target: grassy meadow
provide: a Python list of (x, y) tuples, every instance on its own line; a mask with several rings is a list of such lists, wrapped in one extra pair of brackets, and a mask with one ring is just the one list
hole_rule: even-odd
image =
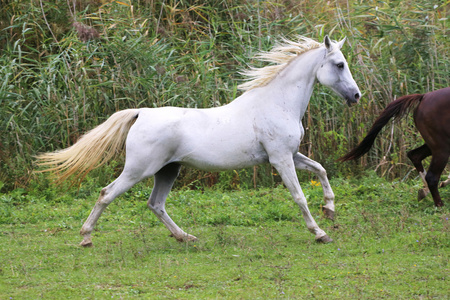
[[(199, 241), (192, 243), (178, 243), (145, 205), (151, 190), (145, 183), (137, 186), (111, 204), (101, 217), (93, 234), (94, 248), (83, 248), (77, 245), (81, 240), (79, 230), (96, 200), (99, 189), (88, 184), (82, 185), (78, 191), (43, 190), (38, 193), (14, 192), (0, 197), (0, 299), (165, 299), (447, 299), (449, 294), (449, 206), (438, 209), (433, 207), (431, 197), (417, 203), (416, 194), (419, 185), (414, 182), (389, 182), (370, 171), (363, 179), (332, 179), (331, 183), (337, 196), (337, 217), (334, 222), (323, 217), (320, 211), (322, 195), (321, 187), (314, 181), (302, 182), (313, 215), (318, 223), (335, 241), (329, 244), (318, 244), (307, 230), (299, 210), (284, 187), (223, 191), (216, 189), (197, 190), (180, 189), (170, 194), (167, 204), (167, 211), (178, 224), (188, 232), (197, 236)], [(450, 189), (442, 189), (444, 200), (450, 197)]]

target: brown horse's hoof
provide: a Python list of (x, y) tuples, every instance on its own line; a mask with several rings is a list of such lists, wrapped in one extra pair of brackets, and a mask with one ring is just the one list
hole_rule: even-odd
[(426, 196), (427, 194), (424, 189), (420, 189), (418, 192), (418, 201), (419, 201), (423, 200)]
[(316, 242), (321, 243), (329, 243), (333, 242), (333, 238), (332, 240), (328, 235), (325, 235), (321, 237), (316, 239)]
[(334, 215), (335, 215), (334, 211), (331, 210), (326, 207), (323, 207), (322, 210), (326, 218), (327, 218), (334, 221)]

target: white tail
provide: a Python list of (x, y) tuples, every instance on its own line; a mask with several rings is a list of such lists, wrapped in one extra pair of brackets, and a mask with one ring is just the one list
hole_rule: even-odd
[(56, 152), (46, 153), (37, 156), (37, 164), (40, 166), (55, 166), (38, 172), (54, 171), (58, 177), (58, 182), (62, 182), (70, 176), (76, 173), (75, 180), (82, 179), (93, 169), (102, 165), (124, 150), (125, 143), (129, 130), (134, 123), (138, 116), (139, 109), (128, 109), (115, 113), (103, 123), (82, 136), (74, 145), (65, 149)]

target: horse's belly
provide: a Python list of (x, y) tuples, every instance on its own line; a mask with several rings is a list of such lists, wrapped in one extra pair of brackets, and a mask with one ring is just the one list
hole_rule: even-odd
[(256, 165), (268, 162), (268, 157), (266, 153), (263, 149), (238, 149), (230, 147), (226, 149), (214, 148), (205, 148), (200, 151), (194, 151), (183, 157), (179, 161), (181, 164), (198, 169), (209, 171), (215, 171), (239, 169)]

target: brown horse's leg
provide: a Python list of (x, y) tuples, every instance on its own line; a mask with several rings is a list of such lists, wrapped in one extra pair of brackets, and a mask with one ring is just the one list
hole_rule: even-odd
[(426, 176), (426, 180), (429, 188), (434, 200), (435, 206), (440, 207), (444, 205), (441, 199), (440, 195), (438, 191), (438, 186), (440, 177), (447, 163), (449, 157), (449, 153), (434, 153)]
[(412, 150), (407, 153), (408, 158), (409, 158), (415, 167), (419, 174), (424, 184), (424, 188), (419, 190), (418, 195), (418, 199), (419, 201), (423, 199), (429, 192), (429, 190), (427, 182), (425, 179), (426, 173), (422, 164), (422, 160), (431, 155), (431, 151), (428, 146), (426, 144), (422, 145), (422, 146)]

